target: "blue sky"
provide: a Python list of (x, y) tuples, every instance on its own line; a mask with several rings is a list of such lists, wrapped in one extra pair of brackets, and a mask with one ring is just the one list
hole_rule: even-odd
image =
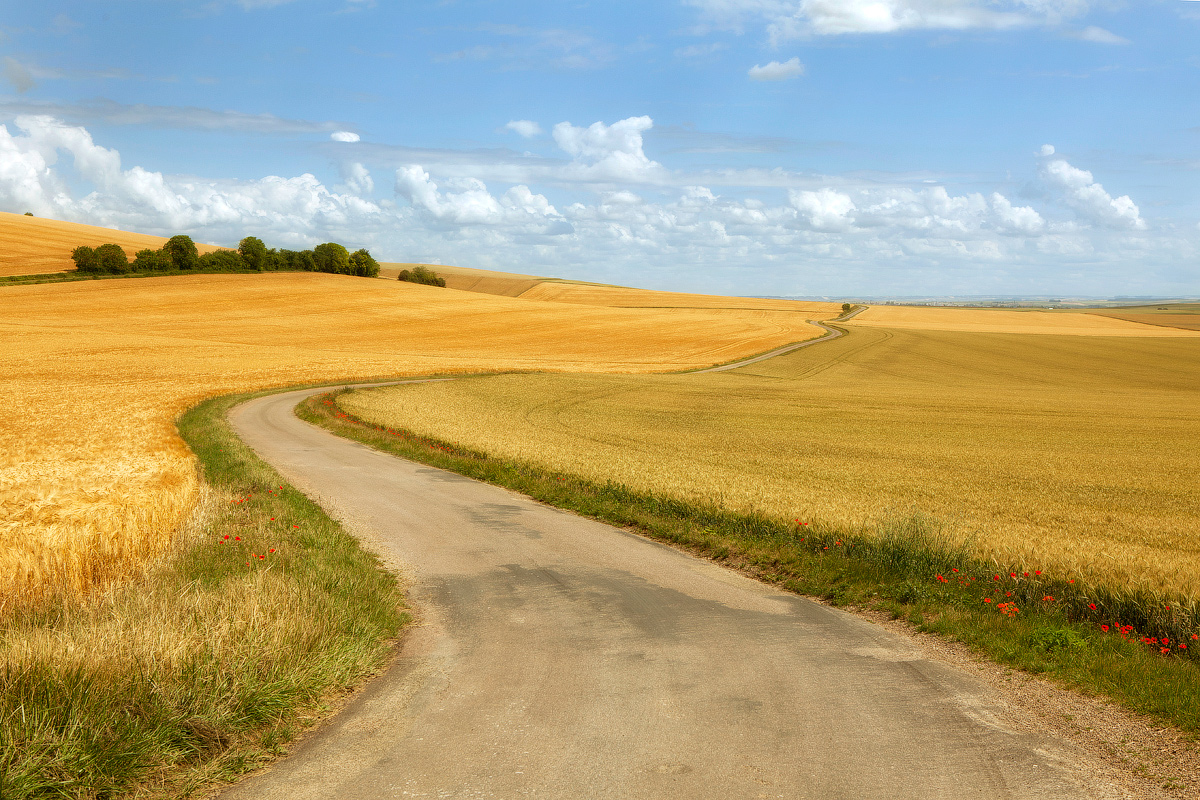
[(389, 2), (385, 0), (112, 0), (11, 5), (0, 22), (0, 209), (226, 244), (256, 234), (272, 245), (295, 247), (331, 240), (369, 248), (380, 260), (430, 261), (671, 289), (746, 294), (862, 296), (971, 294), (1200, 295), (1200, 48), (1200, 2), (1181, 0), (672, 0), (661, 2)]

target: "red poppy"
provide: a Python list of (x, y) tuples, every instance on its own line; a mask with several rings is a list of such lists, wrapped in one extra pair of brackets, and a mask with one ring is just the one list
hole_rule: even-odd
[(1089, 609), (1093, 610), (1093, 611), (1097, 610), (1097, 606), (1093, 603), (1089, 603)]

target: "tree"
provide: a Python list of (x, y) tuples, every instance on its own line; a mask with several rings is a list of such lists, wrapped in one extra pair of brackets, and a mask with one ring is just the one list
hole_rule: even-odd
[(260, 271), (266, 269), (268, 265), (268, 251), (261, 239), (251, 236), (242, 239), (239, 244), (238, 251), (244, 261), (247, 268)]
[(168, 256), (161, 250), (155, 250), (147, 248), (136, 252), (132, 265), (132, 269), (137, 272), (164, 271), (171, 269), (172, 264)]
[(351, 274), (363, 277), (378, 277), (379, 273), (379, 264), (370, 254), (366, 249), (360, 249), (349, 255)]
[(337, 243), (327, 242), (316, 246), (313, 250), (313, 257), (317, 267), (317, 271), (336, 274), (350, 274), (350, 265), (349, 254), (345, 247)]
[(842, 305), (842, 313), (847, 314), (853, 309), (853, 305), (845, 301)]
[(434, 272), (424, 266), (419, 265), (410, 270), (401, 270), (398, 277), (400, 281), (410, 282), (434, 286), (445, 287), (446, 283), (444, 278), (440, 277)]
[(177, 235), (170, 238), (163, 248), (163, 252), (168, 256), (174, 269), (181, 270), (191, 270), (197, 268), (199, 260), (198, 251), (192, 239), (186, 235)]
[(129, 259), (123, 249), (117, 244), (109, 243), (101, 245), (95, 249), (94, 254), (97, 264), (97, 271), (112, 274), (123, 274), (130, 271)]
[(25, 214), (23, 215), (32, 217), (35, 215), (31, 212), (28, 211), (23, 213)]
[(236, 251), (222, 249), (204, 254), (198, 258), (198, 268), (206, 271), (219, 272), (239, 272), (246, 269), (246, 263), (241, 255)]
[(96, 273), (100, 271), (100, 267), (93, 248), (86, 246), (78, 246), (72, 252), (72, 258), (76, 266), (77, 271), (87, 273)]

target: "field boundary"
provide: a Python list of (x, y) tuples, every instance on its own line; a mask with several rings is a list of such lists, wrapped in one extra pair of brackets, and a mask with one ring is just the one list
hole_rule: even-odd
[[(226, 418), (227, 410), (248, 399), (305, 387), (286, 387), (208, 398), (179, 416), (178, 431), (196, 457), (206, 495), (194, 522), (177, 536), (172, 550), (147, 565), (144, 575), (89, 599), (15, 611), (5, 619), (0, 634), (9, 646), (37, 640), (59, 643), (12, 661), (0, 661), (0, 799), (135, 796), (152, 798), (189, 797), (234, 781), (285, 753), (295, 737), (329, 717), (345, 697), (390, 663), (402, 628), (409, 620), (398, 578), (311, 499), (293, 487), (235, 436)], [(120, 631), (137, 643), (95, 642), (96, 631)], [(162, 631), (141, 642), (140, 630)]]

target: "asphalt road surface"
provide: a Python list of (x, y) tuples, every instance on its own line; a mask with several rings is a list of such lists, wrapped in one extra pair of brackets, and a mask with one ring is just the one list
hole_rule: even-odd
[(1010, 725), (1010, 710), (987, 686), (943, 663), (925, 659), (905, 640), (854, 616), (780, 591), (635, 535), (538, 504), (514, 493), (373, 451), (302, 422), (291, 411), (308, 390), (257, 399), (233, 410), (233, 427), (250, 446), (408, 576), (419, 623), (409, 628), (399, 660), (320, 731), (304, 740), (289, 757), (225, 792), (223, 798), (371, 800), (377, 798), (1057, 798), (1122, 796), (1064, 744)]

